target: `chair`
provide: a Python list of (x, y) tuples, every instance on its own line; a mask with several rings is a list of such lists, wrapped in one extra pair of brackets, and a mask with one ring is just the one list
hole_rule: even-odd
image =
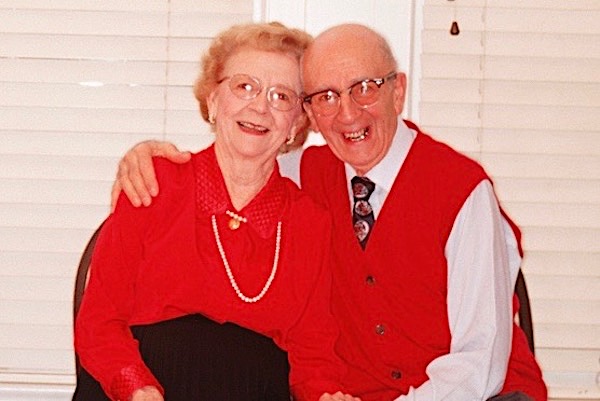
[[(79, 263), (76, 276), (75, 283), (73, 303), (73, 325), (75, 324), (75, 320), (79, 310), (83, 296), (87, 281), (91, 259), (96, 241), (104, 222), (102, 222), (92, 235), (85, 248)], [(76, 373), (79, 374), (80, 368), (78, 357), (75, 354), (75, 361)]]
[(519, 325), (524, 332), (528, 342), (530, 350), (535, 354), (533, 326), (530, 303), (527, 288), (522, 270), (519, 270), (515, 287), (515, 292), (519, 300), (520, 308), (518, 313)]

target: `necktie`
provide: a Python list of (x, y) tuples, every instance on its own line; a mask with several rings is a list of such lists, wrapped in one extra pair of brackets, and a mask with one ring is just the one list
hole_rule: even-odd
[(375, 188), (375, 183), (365, 177), (354, 176), (351, 181), (354, 201), (353, 214), (353, 224), (355, 234), (362, 248), (364, 249), (374, 225), (375, 222), (373, 210), (371, 205), (368, 201)]

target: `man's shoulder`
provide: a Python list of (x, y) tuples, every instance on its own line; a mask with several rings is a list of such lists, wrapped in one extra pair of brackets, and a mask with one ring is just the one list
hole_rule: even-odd
[(338, 159), (327, 145), (320, 145), (316, 146), (309, 146), (304, 151), (301, 158), (300, 167), (302, 178), (304, 180), (306, 176), (311, 175), (311, 172), (316, 172), (317, 170), (320, 174), (336, 164), (342, 164), (342, 162)]
[[(451, 165), (459, 169), (470, 169), (483, 171), (483, 168), (480, 163), (461, 151), (457, 150), (450, 145), (435, 138), (425, 133), (420, 132), (414, 144), (414, 150), (416, 150), (418, 154), (422, 154), (427, 160), (429, 165), (433, 166), (438, 165), (446, 166)], [(449, 170), (445, 169), (445, 171), (453, 171)]]
[(285, 182), (287, 195), (291, 205), (294, 208), (302, 211), (302, 214), (306, 216), (314, 213), (319, 214), (324, 213), (328, 214), (329, 212), (312, 197), (308, 191), (301, 189), (290, 179), (286, 177), (282, 177)]
[(311, 146), (304, 151), (300, 165), (302, 189), (306, 191), (312, 196), (319, 200), (324, 198), (320, 195), (327, 187), (331, 187), (340, 183), (340, 177), (343, 177), (344, 165), (342, 161), (335, 156), (328, 146)]
[(302, 157), (303, 161), (306, 157), (313, 158), (324, 158), (335, 157), (328, 145), (311, 145), (304, 149)]

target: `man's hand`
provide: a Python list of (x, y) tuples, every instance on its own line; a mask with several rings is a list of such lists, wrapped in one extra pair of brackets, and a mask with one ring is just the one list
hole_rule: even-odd
[(142, 205), (149, 206), (152, 201), (152, 197), (156, 196), (159, 190), (152, 161), (152, 156), (157, 156), (164, 157), (175, 163), (184, 163), (190, 160), (191, 155), (190, 152), (181, 152), (173, 143), (152, 140), (139, 143), (129, 150), (119, 162), (117, 175), (111, 191), (111, 212), (113, 212), (122, 189), (133, 205), (137, 207)]
[(334, 394), (324, 393), (319, 399), (319, 401), (361, 401), (361, 399), (357, 397), (354, 397), (348, 394), (343, 394), (343, 393), (339, 391)]
[(164, 401), (163, 397), (156, 387), (152, 386), (145, 386), (147, 387), (140, 388), (134, 391), (129, 401)]

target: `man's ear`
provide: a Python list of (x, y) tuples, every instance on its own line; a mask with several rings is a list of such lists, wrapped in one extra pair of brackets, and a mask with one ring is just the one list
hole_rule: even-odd
[(401, 114), (404, 108), (406, 95), (407, 83), (406, 74), (399, 72), (396, 77), (394, 81), (394, 106), (397, 113), (399, 115)]

